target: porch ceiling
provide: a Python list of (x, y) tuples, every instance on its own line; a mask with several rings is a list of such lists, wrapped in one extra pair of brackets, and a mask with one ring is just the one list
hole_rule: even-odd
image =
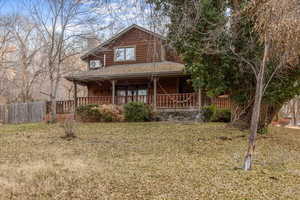
[(152, 76), (164, 76), (179, 75), (183, 75), (184, 69), (184, 65), (179, 63), (164, 61), (166, 62), (145, 63), (137, 64), (119, 65), (115, 65), (103, 68), (96, 70), (92, 70), (83, 72), (75, 73), (71, 75), (64, 77), (70, 81), (78, 81), (83, 82), (81, 81), (98, 80), (106, 80), (126, 78), (140, 78)]

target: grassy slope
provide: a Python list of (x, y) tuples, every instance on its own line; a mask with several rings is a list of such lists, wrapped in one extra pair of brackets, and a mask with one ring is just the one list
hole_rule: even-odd
[(254, 171), (245, 172), (240, 169), (246, 147), (247, 133), (228, 128), (223, 124), (187, 124), (153, 123), (80, 124), (77, 132), (78, 138), (72, 141), (67, 141), (60, 138), (63, 134), (62, 129), (57, 125), (36, 124), (0, 126), (0, 199), (78, 199), (214, 199), (237, 199), (241, 200), (264, 199), (300, 199), (300, 131), (277, 128), (273, 128), (271, 134), (258, 137), (257, 152)]

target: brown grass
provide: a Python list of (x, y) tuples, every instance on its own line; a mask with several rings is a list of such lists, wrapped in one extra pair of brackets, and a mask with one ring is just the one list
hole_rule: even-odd
[(153, 199), (157, 200), (170, 199), (220, 199), (255, 200), (300, 199), (300, 134), (299, 130), (279, 128), (272, 128), (272, 134), (258, 137), (257, 151), (255, 159), (255, 169), (249, 172), (245, 172), (240, 169), (246, 147), (247, 133), (228, 128), (223, 124), (186, 124), (164, 123), (96, 123), (94, 124), (80, 124), (76, 139), (69, 141), (61, 139), (64, 134), (63, 129), (58, 125), (35, 124), (19, 125), (6, 125), (0, 126), (0, 199), (18, 199), (22, 200), (33, 199), (41, 200), (60, 199), (113, 199)]

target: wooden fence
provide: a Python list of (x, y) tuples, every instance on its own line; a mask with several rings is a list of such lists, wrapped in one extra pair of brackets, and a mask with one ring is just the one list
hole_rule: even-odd
[(27, 123), (39, 122), (43, 121), (46, 114), (46, 102), (31, 102), (29, 103), (20, 103), (12, 104), (0, 105), (0, 123), (10, 124)]

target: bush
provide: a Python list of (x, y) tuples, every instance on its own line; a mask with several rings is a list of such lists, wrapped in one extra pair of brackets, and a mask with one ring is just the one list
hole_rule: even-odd
[(100, 105), (89, 104), (91, 105), (82, 106), (78, 107), (77, 110), (77, 114), (80, 118), (81, 121), (86, 122), (116, 122), (123, 121), (124, 119), (123, 115), (123, 111), (120, 107), (113, 105), (104, 105), (98, 106)]
[(203, 121), (208, 122), (225, 122), (227, 123), (231, 121), (231, 111), (227, 109), (217, 109), (215, 105), (209, 105), (211, 106), (207, 106), (203, 107), (202, 112), (203, 117)]
[(212, 121), (215, 122), (223, 122), (227, 123), (231, 121), (231, 111), (227, 109), (217, 109), (213, 117)]
[(122, 111), (121, 107), (113, 105), (103, 105), (99, 107), (99, 111), (100, 111), (102, 117), (102, 121), (107, 122), (117, 122), (124, 121), (123, 110)]
[(91, 105), (80, 106), (77, 108), (76, 113), (79, 117), (81, 121), (86, 122), (100, 122), (102, 117), (101, 114), (98, 109), (99, 107), (98, 105), (94, 104), (89, 104)]
[(265, 127), (258, 129), (258, 132), (257, 130), (258, 134), (263, 135), (264, 135), (268, 134), (269, 130), (268, 127)]
[(137, 122), (150, 121), (151, 119), (152, 114), (152, 110), (150, 106), (145, 104), (146, 103), (138, 102), (131, 102), (125, 105), (124, 106), (124, 110), (125, 120), (131, 122)]
[(213, 117), (214, 118), (216, 111), (216, 107), (215, 105), (212, 105), (208, 106), (204, 106), (202, 109), (202, 111), (203, 121), (208, 122), (212, 121)]

